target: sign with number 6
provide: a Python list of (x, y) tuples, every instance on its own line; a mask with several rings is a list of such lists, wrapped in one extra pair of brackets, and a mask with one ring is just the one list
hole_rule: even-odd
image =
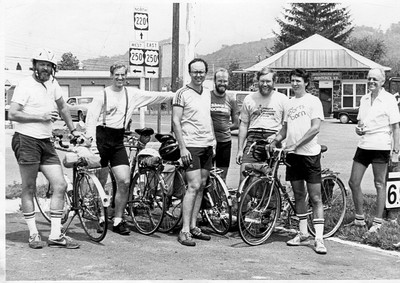
[(396, 208), (400, 207), (400, 172), (389, 172), (389, 174), (386, 186), (386, 208)]

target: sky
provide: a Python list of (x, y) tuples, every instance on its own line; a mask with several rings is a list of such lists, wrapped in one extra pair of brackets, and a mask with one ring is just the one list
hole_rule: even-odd
[[(130, 43), (138, 40), (133, 21), (133, 12), (135, 7), (144, 7), (147, 11), (149, 19), (149, 30), (147, 34), (147, 41), (158, 41), (171, 38), (172, 34), (172, 13), (173, 9), (172, 0), (145, 1), (125, 0), (1, 0), (4, 31), (2, 32), (4, 39), (4, 66), (10, 69), (14, 69), (18, 61), (24, 70), (30, 67), (30, 59), (36, 49), (43, 47), (53, 50), (60, 60), (62, 53), (71, 52), (80, 60), (105, 56), (123, 55), (129, 48)], [(273, 37), (272, 30), (279, 31), (278, 26), (275, 19), (282, 16), (283, 8), (288, 6), (289, 1), (279, 0), (200, 0), (191, 2), (193, 19), (190, 23), (191, 37), (196, 54), (205, 55), (219, 50), (222, 45), (230, 45), (259, 40), (263, 38)], [(392, 24), (400, 22), (400, 0), (344, 0), (334, 1), (349, 9), (354, 25), (364, 25), (380, 29), (384, 31)], [(186, 18), (187, 2), (180, 2), (180, 25), (181, 29), (180, 38), (181, 43), (187, 39), (185, 28), (187, 24)]]

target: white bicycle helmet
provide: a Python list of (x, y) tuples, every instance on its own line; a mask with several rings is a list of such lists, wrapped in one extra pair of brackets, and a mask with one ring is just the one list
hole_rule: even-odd
[(152, 148), (145, 148), (138, 153), (138, 158), (141, 157), (157, 157), (161, 158), (161, 157), (158, 151)]
[(49, 62), (55, 65), (57, 65), (57, 62), (55, 54), (50, 50), (46, 48), (41, 48), (37, 50), (36, 51), (32, 58), (32, 62), (33, 60), (40, 61), (44, 61)]

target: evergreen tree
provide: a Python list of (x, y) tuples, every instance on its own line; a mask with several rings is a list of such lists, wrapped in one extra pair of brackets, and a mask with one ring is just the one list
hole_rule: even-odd
[(273, 31), (276, 37), (274, 45), (269, 51), (274, 54), (295, 44), (315, 34), (319, 34), (341, 45), (345, 43), (350, 34), (353, 30), (349, 12), (346, 8), (338, 8), (336, 3), (292, 3), (290, 8), (285, 8), (283, 13), (284, 19), (276, 19), (281, 28), (279, 33)]
[(75, 70), (79, 69), (79, 61), (76, 56), (74, 56), (71, 52), (67, 52), (62, 55), (62, 59), (61, 60), (58, 64), (58, 69), (61, 70)]

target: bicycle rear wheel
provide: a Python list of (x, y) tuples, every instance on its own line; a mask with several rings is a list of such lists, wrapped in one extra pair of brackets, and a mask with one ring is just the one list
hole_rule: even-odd
[(276, 222), (280, 214), (281, 198), (277, 187), (272, 185), (272, 183), (266, 178), (261, 178), (255, 180), (246, 188), (241, 197), (238, 214), (238, 224), (240, 236), (247, 244), (255, 246), (264, 243), (269, 237), (273, 231)]
[(182, 216), (182, 203), (184, 195), (186, 191), (186, 185), (183, 177), (181, 172), (178, 169), (175, 173), (173, 184), (174, 187), (172, 196), (165, 196), (166, 207), (164, 216), (161, 224), (158, 229), (161, 232), (167, 233), (173, 230), (178, 224), (181, 220)]
[(231, 226), (232, 222), (232, 202), (230, 194), (225, 184), (221, 178), (217, 175), (212, 172), (210, 172), (208, 187), (204, 191), (204, 197), (208, 198), (209, 207), (203, 208), (203, 212), (207, 220), (212, 228), (217, 234), (224, 235), (227, 233)]
[(164, 192), (165, 190), (163, 181), (161, 176), (155, 169), (139, 169), (142, 170), (136, 173), (130, 186), (128, 203), (129, 211), (135, 226), (139, 232), (146, 235), (150, 235), (156, 231), (161, 225), (165, 211), (165, 196)]
[(107, 219), (107, 207), (104, 207), (103, 203), (99, 194), (97, 186), (101, 186), (99, 181), (94, 175), (92, 176), (86, 173), (82, 173), (78, 175), (77, 182), (76, 195), (78, 199), (79, 217), (82, 227), (91, 240), (98, 242), (102, 241), (106, 236), (108, 224)]
[[(50, 218), (50, 207), (51, 199), (53, 191), (46, 177), (41, 173), (39, 173), (37, 178), (36, 185), (36, 191), (33, 195), (39, 210), (45, 219), (50, 223), (51, 219)], [(63, 214), (61, 219), (61, 223), (64, 224), (68, 219), (69, 212), (71, 207), (71, 200), (65, 192), (64, 201)], [(68, 186), (69, 179), (65, 176)]]
[[(321, 195), (323, 204), (324, 216), (324, 232), (323, 237), (326, 238), (332, 236), (340, 227), (343, 221), (345, 214), (347, 202), (347, 195), (345, 187), (342, 181), (335, 175), (326, 175), (328, 176), (323, 176), (321, 184)], [(315, 236), (315, 229), (312, 221), (313, 217), (311, 203), (310, 206), (308, 220), (308, 229), (311, 234)]]

